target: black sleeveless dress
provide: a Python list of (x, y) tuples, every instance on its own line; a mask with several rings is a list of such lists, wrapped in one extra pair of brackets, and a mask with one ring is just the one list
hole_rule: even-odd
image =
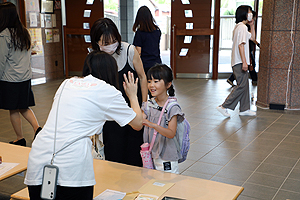
[[(139, 131), (134, 130), (131, 126), (127, 125), (121, 128), (115, 121), (107, 121), (103, 127), (103, 135), (105, 159), (111, 161), (132, 165), (138, 166), (142, 166), (142, 160), (140, 154), (140, 147), (143, 142), (143, 129)], [(136, 72), (130, 66), (128, 60), (128, 53), (130, 44), (127, 49), (127, 61), (125, 66), (122, 70), (118, 72), (119, 78), (119, 89), (122, 93), (122, 94), (129, 106), (130, 106), (129, 100), (124, 90), (123, 85), (124, 77), (123, 79), (123, 74), (127, 75), (129, 71), (133, 73), (135, 78), (138, 77)], [(138, 82), (138, 90), (137, 95), (140, 107), (142, 103), (142, 96), (140, 84)]]

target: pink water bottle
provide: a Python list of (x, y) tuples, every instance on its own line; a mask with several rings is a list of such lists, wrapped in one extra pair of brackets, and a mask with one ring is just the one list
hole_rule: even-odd
[(143, 163), (143, 167), (150, 169), (154, 169), (151, 153), (149, 150), (150, 146), (149, 143), (144, 143), (141, 145), (141, 149), (140, 153), (142, 158)]

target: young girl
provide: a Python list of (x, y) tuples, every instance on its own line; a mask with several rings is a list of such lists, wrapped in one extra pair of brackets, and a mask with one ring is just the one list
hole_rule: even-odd
[[(182, 157), (179, 150), (176, 147), (174, 140), (178, 139), (177, 134), (176, 136), (177, 123), (184, 120), (184, 114), (179, 106), (174, 106), (169, 110), (165, 110), (166, 114), (162, 115), (161, 123), (159, 125), (157, 124), (162, 108), (166, 102), (169, 98), (175, 96), (175, 92), (172, 83), (173, 78), (172, 71), (169, 67), (163, 64), (159, 64), (151, 68), (150, 68), (147, 74), (148, 88), (153, 98), (146, 102), (143, 102), (142, 111), (143, 109), (143, 113), (144, 137), (144, 142), (150, 144), (153, 136), (154, 130), (156, 130), (157, 134), (152, 150), (152, 156), (155, 168), (156, 169), (162, 171), (175, 173), (179, 174), (178, 167), (178, 160)], [(173, 97), (170, 101), (176, 101)]]

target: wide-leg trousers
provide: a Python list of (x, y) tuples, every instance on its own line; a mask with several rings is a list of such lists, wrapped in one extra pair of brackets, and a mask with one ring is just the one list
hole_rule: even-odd
[(237, 82), (237, 86), (235, 86), (222, 105), (224, 108), (228, 108), (229, 109), (234, 110), (239, 101), (240, 103), (240, 109), (239, 107), (240, 112), (242, 112), (250, 109), (250, 104), (249, 87), (248, 76), (248, 72), (242, 70), (242, 63), (238, 64), (237, 64), (232, 67), (233, 71), (235, 77)]

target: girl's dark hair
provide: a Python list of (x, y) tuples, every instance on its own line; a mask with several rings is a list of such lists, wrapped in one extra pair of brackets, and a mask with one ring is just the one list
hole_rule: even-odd
[(247, 20), (247, 19), (249, 8), (252, 13), (252, 8), (250, 6), (246, 5), (242, 5), (238, 7), (236, 11), (235, 18), (236, 18), (236, 22), (234, 23), (238, 24), (238, 23), (243, 21), (246, 20)]
[[(160, 80), (162, 79), (165, 83), (166, 86), (168, 83), (172, 83), (173, 79), (173, 74), (171, 68), (164, 64), (156, 64), (156, 65), (150, 68), (147, 73), (147, 80), (156, 79)], [(169, 96), (175, 96), (175, 90), (173, 86), (173, 84), (170, 84), (172, 85), (168, 88), (168, 92)]]
[(19, 18), (16, 7), (13, 3), (7, 2), (0, 4), (0, 32), (7, 28), (10, 32), (11, 36), (11, 43), (16, 51), (18, 49), (22, 51), (25, 50), (29, 50), (31, 46), (31, 39), (28, 30), (24, 27)]
[(115, 24), (111, 19), (107, 18), (102, 18), (97, 20), (96, 20), (93, 25), (90, 32), (91, 41), (93, 50), (100, 50), (98, 43), (101, 37), (103, 42), (111, 42), (109, 41), (114, 40), (118, 41), (119, 44), (116, 50), (116, 52), (119, 56), (121, 49), (121, 36)]
[(88, 54), (85, 60), (82, 73), (82, 76), (86, 76), (91, 74), (93, 76), (104, 81), (109, 84), (119, 89), (118, 76), (118, 69), (117, 64), (114, 58), (110, 55), (102, 51), (99, 51), (95, 50)]
[(158, 27), (155, 23), (155, 21), (148, 7), (147, 6), (143, 6), (141, 7), (140, 7), (137, 13), (135, 21), (133, 27), (133, 31), (135, 32), (138, 28), (140, 31), (147, 32), (152, 32), (158, 29)]

